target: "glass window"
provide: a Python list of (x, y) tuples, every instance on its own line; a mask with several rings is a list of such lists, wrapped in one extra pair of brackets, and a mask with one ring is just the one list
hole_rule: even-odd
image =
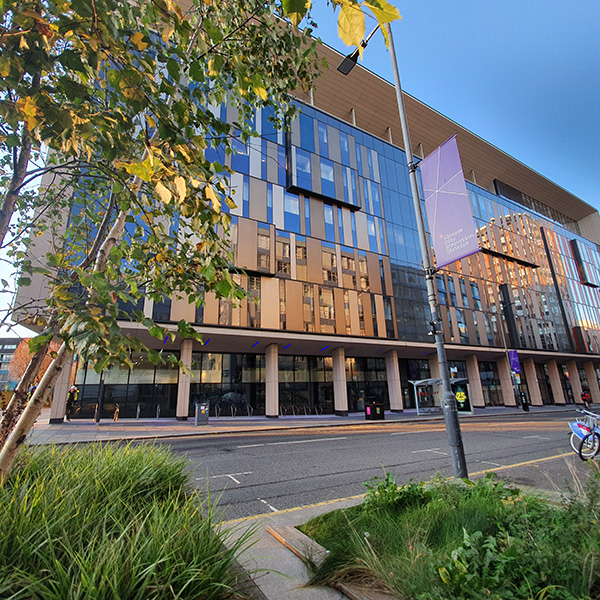
[(276, 273), (281, 276), (288, 277), (291, 275), (290, 238), (289, 240), (289, 234), (282, 232), (278, 232), (276, 239)]
[(324, 213), (325, 235), (326, 239), (331, 242), (335, 242), (334, 218), (333, 213), (333, 206), (326, 204), (324, 204)]
[(297, 184), (299, 188), (310, 190), (312, 189), (311, 164), (311, 158), (309, 153), (300, 149), (296, 149), (296, 172)]
[(319, 122), (318, 124), (319, 146), (319, 152), (321, 156), (327, 158), (329, 157), (328, 148), (328, 144), (327, 127), (325, 123)]
[(350, 162), (349, 143), (348, 136), (345, 132), (340, 132), (340, 139), (341, 159), (343, 164), (350, 167)]
[(304, 284), (303, 287), (303, 321), (304, 331), (310, 332), (314, 332), (314, 290), (312, 285)]
[(297, 195), (285, 192), (284, 197), (284, 225), (286, 230), (298, 233), (300, 233), (300, 201)]
[(321, 325), (321, 331), (324, 333), (335, 333), (335, 314), (333, 290), (326, 288), (320, 288), (319, 293), (319, 309)]
[(322, 256), (323, 278), (323, 282), (335, 284), (337, 283), (337, 261), (335, 249), (333, 248), (322, 246)]
[(314, 122), (312, 118), (305, 114), (299, 114), (300, 132), (300, 142), (303, 149), (313, 153), (315, 152), (314, 127)]
[(325, 158), (321, 158), (321, 193), (328, 197), (335, 198), (335, 190), (334, 171), (333, 162)]
[(296, 247), (295, 251), (296, 255), (296, 278), (301, 281), (307, 281), (307, 255), (306, 242), (304, 236), (296, 236)]

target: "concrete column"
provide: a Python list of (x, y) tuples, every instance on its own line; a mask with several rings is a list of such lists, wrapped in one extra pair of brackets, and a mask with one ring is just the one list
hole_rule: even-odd
[(345, 352), (343, 348), (336, 348), (332, 353), (333, 361), (334, 407), (336, 416), (348, 416), (348, 411), (347, 379), (346, 375)]
[(535, 364), (533, 358), (525, 358), (522, 362), (527, 382), (527, 386), (529, 391), (530, 401), (532, 406), (542, 406), (543, 402), (539, 385)]
[(567, 361), (566, 364), (569, 375), (569, 380), (573, 394), (573, 398), (575, 403), (581, 403), (582, 385), (581, 380), (579, 374), (577, 363), (574, 361)]
[(563, 390), (556, 360), (552, 359), (546, 363), (552, 391), (555, 403), (556, 404), (566, 404), (566, 401)]
[(176, 419), (179, 421), (187, 421), (189, 413), (190, 390), (191, 382), (191, 373), (190, 373), (192, 358), (193, 340), (189, 339), (184, 339), (181, 345), (180, 358), (186, 370), (179, 369), (179, 374), (177, 394)]
[(403, 401), (400, 377), (397, 350), (392, 350), (386, 353), (386, 368), (390, 408), (392, 412), (403, 412)]
[(430, 378), (441, 379), (441, 372), (438, 357), (437, 359), (437, 354), (433, 353), (435, 355), (429, 358), (430, 374)]
[(584, 364), (584, 368), (588, 385), (593, 403), (600, 403), (600, 388), (594, 362), (589, 361)]
[(66, 411), (66, 404), (68, 392), (71, 385), (71, 375), (73, 363), (73, 355), (70, 353), (54, 385), (52, 396), (52, 403), (50, 413), (49, 424), (58, 424), (63, 423)]
[(266, 349), (266, 374), (265, 397), (265, 413), (268, 418), (278, 418), (279, 412), (279, 384), (278, 361), (278, 344), (270, 344)]
[(497, 364), (503, 400), (505, 406), (516, 406), (513, 382), (512, 382), (510, 366), (508, 360), (505, 356), (503, 356), (497, 360)]
[(471, 406), (476, 407), (485, 407), (485, 400), (482, 387), (478, 359), (476, 355), (472, 355), (466, 358), (467, 377), (468, 377)]

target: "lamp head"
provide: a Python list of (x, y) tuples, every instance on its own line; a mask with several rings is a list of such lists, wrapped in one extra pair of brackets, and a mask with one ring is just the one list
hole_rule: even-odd
[(337, 70), (343, 74), (343, 75), (347, 75), (354, 67), (357, 63), (359, 55), (359, 48), (356, 48), (352, 53), (346, 56), (337, 68)]

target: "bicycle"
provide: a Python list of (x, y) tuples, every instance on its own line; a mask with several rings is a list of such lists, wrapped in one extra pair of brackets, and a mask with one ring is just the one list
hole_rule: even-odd
[(586, 415), (583, 419), (579, 418), (569, 423), (571, 431), (570, 440), (570, 444), (574, 452), (583, 460), (589, 460), (595, 458), (600, 451), (600, 425), (599, 427), (600, 415), (585, 409), (579, 409), (576, 411)]

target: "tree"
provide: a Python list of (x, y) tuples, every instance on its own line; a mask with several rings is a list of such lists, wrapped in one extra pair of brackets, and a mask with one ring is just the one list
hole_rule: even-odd
[[(275, 122), (281, 127), (294, 112), (288, 96), (298, 86), (309, 88), (319, 69), (310, 27), (302, 31), (294, 27), (310, 13), (307, 1), (195, 1), (187, 15), (169, 0), (138, 4), (124, 0), (7, 0), (1, 5), (3, 26), (0, 32), (0, 109), (4, 200), (0, 212), (0, 240), (11, 236), (11, 258), (21, 274), (20, 285), (26, 287), (33, 272), (45, 275), (49, 286), (43, 307), (28, 306), (28, 317), (45, 330), (30, 343), (36, 353), (15, 391), (15, 407), (6, 412), (13, 422), (50, 341), (58, 338), (63, 342), (0, 453), (0, 481), (4, 478), (71, 352), (93, 362), (98, 372), (116, 361), (131, 366), (131, 351), (146, 351), (156, 363), (162, 356), (118, 328), (124, 305), (134, 306), (144, 294), (156, 300), (179, 293), (200, 304), (207, 291), (237, 301), (246, 293), (232, 278), (227, 240), (230, 218), (226, 209), (234, 203), (221, 153), (231, 153), (235, 137), (245, 142), (253, 133), (253, 113), (258, 107), (273, 106)], [(397, 11), (381, 0), (361, 4), (344, 0), (340, 5), (340, 29), (345, 40), (359, 41), (364, 33), (364, 7), (383, 23), (398, 17)], [(155, 337), (176, 336), (136, 310), (128, 313)], [(55, 242), (40, 266), (31, 259), (38, 235)], [(240, 117), (233, 123), (223, 122), (215, 109), (225, 103), (235, 106)], [(187, 322), (178, 323), (177, 335), (199, 338)], [(32, 178), (44, 176), (39, 192), (25, 191)], [(50, 149), (46, 163), (39, 164), (45, 147)], [(294, 26), (280, 19), (288, 16)]]

